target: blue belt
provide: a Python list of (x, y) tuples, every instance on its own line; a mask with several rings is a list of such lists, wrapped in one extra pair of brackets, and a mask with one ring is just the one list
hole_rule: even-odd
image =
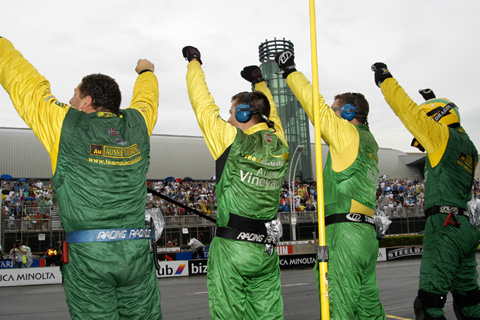
[(119, 241), (126, 240), (151, 239), (153, 235), (150, 229), (100, 229), (96, 230), (90, 230), (72, 231), (67, 233), (65, 241), (68, 243), (101, 242)]

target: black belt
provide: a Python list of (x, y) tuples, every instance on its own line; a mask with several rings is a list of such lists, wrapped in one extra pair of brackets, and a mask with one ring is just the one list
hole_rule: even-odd
[(230, 229), (223, 227), (217, 227), (216, 235), (223, 238), (230, 239), (238, 241), (244, 241), (263, 244), (271, 244), (275, 245), (274, 238), (266, 234), (262, 234), (251, 232), (247, 232), (234, 229)]
[(223, 238), (235, 240), (240, 241), (245, 241), (257, 243), (268, 244), (275, 244), (273, 237), (268, 236), (266, 227), (265, 223), (272, 220), (260, 220), (244, 217), (231, 213), (230, 212), (229, 217), (228, 228), (222, 227), (218, 227), (215, 235)]
[(430, 215), (441, 213), (445, 213), (447, 214), (449, 213), (453, 213), (459, 215), (467, 215), (467, 213), (465, 209), (453, 206), (439, 206), (435, 205), (425, 210), (425, 215), (427, 219)]
[(374, 219), (375, 218), (370, 217), (370, 216), (358, 213), (342, 213), (338, 214), (333, 214), (325, 218), (325, 224), (326, 226), (330, 224), (337, 223), (345, 222), (364, 223), (374, 226), (375, 226)]

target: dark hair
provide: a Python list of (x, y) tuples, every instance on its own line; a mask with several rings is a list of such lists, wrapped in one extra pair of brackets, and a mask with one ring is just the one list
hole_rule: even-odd
[[(253, 91), (248, 102), (251, 107), (257, 110), (266, 117), (269, 118), (270, 114), (270, 104), (268, 99), (265, 94), (260, 91)], [(240, 92), (232, 97), (231, 101), (233, 102), (237, 101), (237, 105), (243, 102), (246, 95), (250, 92)], [(255, 123), (266, 122), (259, 114), (256, 114), (251, 118), (255, 120)]]
[(92, 74), (84, 77), (79, 87), (81, 97), (90, 96), (92, 99), (92, 104), (95, 110), (105, 110), (117, 114), (119, 113), (121, 101), (121, 93), (118, 85), (114, 79), (108, 76), (101, 74)]
[(357, 109), (357, 113), (354, 117), (364, 124), (367, 123), (367, 117), (369, 113), (369, 104), (362, 93), (354, 93), (348, 92), (346, 93), (339, 94), (334, 97), (335, 101), (337, 98), (342, 106), (348, 103), (352, 103), (352, 97), (354, 97), (353, 104)]

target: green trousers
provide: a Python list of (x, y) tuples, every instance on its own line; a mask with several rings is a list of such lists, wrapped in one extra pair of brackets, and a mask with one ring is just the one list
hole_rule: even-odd
[(159, 287), (152, 255), (149, 249), (149, 240), (128, 240), (124, 241), (76, 243), (69, 245), (69, 263), (61, 267), (64, 278), (64, 286), (68, 308), (72, 319), (123, 319), (127, 320), (162, 319)]
[[(477, 269), (476, 254), (479, 244), (479, 233), (478, 228), (471, 226), (466, 216), (458, 216), (460, 224), (459, 229), (450, 224), (443, 226), (448, 214), (433, 214), (428, 218), (426, 223), (424, 237), (422, 258), (420, 272), (419, 288), (424, 291), (436, 294), (446, 294), (450, 291), (454, 295), (465, 295), (470, 291), (475, 290), (479, 288), (477, 281), (478, 276)], [(470, 306), (462, 309), (465, 316), (472, 317), (480, 317), (480, 304)], [(427, 308), (427, 313), (434, 317), (440, 317), (444, 315), (442, 308)]]
[(249, 319), (254, 320), (283, 319), (283, 303), (281, 292), (279, 258), (277, 252), (271, 255), (264, 252), (265, 245), (215, 237), (210, 247), (209, 251), (207, 281), (211, 319), (216, 320), (222, 319), (229, 320), (236, 320)]
[[(326, 242), (329, 252), (328, 273), (330, 320), (385, 320), (385, 311), (380, 301), (376, 273), (376, 264), (379, 250), (374, 227), (363, 223), (354, 223), (347, 222), (330, 224), (326, 228)], [(314, 269), (317, 285), (319, 289), (319, 274), (317, 261)]]

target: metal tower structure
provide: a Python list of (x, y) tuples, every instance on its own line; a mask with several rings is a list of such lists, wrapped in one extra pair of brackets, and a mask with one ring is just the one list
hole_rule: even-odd
[[(281, 74), (278, 74), (280, 71), (275, 61), (275, 56), (280, 52), (287, 50), (294, 52), (294, 46), (292, 42), (284, 38), (281, 40), (274, 38), (274, 40), (267, 40), (259, 45), (259, 60), (261, 63), (260, 67), (263, 75), (276, 103), (278, 111), (285, 133), (286, 139), (289, 145), (291, 158), (290, 166), (294, 166), (294, 156), (298, 153), (300, 157), (295, 171), (295, 177), (291, 177), (291, 180), (299, 179), (300, 181), (312, 178), (310, 143), (309, 124), (309, 119), (302, 107), (286, 83)], [(297, 146), (304, 146), (303, 151), (299, 153)]]

